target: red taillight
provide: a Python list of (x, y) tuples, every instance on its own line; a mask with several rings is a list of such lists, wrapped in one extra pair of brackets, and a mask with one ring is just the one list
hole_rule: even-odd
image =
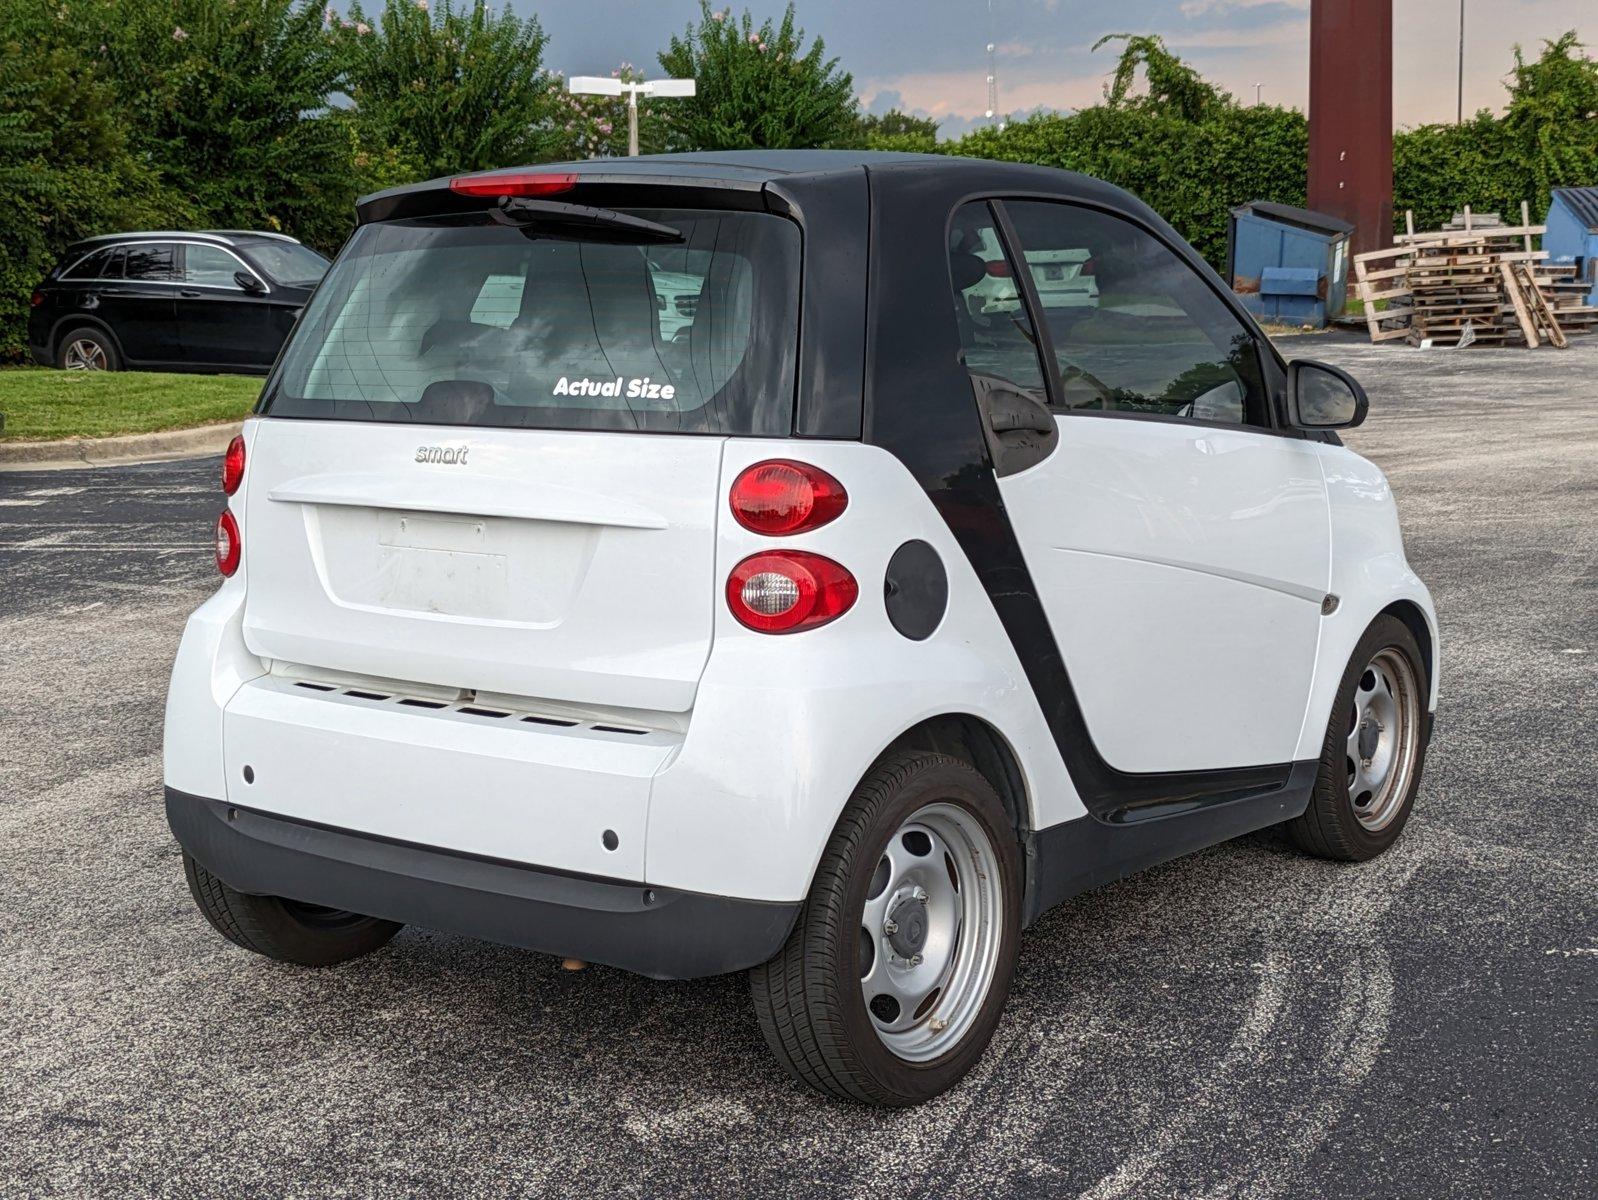
[(1079, 274), (1085, 276), (1092, 276), (1096, 274), (1096, 260), (1090, 256), (1081, 266)]
[(237, 491), (242, 482), (245, 466), (245, 443), (242, 435), (237, 435), (230, 442), (225, 453), (222, 476), (222, 488), (229, 497)]
[(989, 276), (1007, 278), (1012, 276), (1012, 271), (1009, 264), (1005, 259), (987, 261), (985, 265), (986, 272)]
[(215, 531), (215, 555), (217, 568), (224, 577), (231, 577), (239, 567), (242, 553), (242, 544), (240, 532), (236, 519), (230, 511), (224, 509), (217, 521)]
[(727, 602), (734, 616), (747, 628), (766, 633), (787, 633), (817, 627), (838, 618), (850, 608), (858, 596), (858, 584), (848, 569), (822, 556), (798, 551), (777, 551), (757, 554), (743, 560), (733, 569), (726, 587)]
[(839, 481), (819, 468), (791, 460), (768, 460), (745, 468), (733, 483), (729, 496), (731, 510), (740, 524), (753, 532), (771, 536), (784, 536), (810, 531), (831, 521), (843, 512), (847, 504), (847, 494)]
[(531, 197), (552, 195), (570, 190), (577, 184), (578, 176), (573, 173), (530, 173), (506, 172), (502, 173), (453, 177), (449, 184), (450, 190), (460, 194), (478, 197)]
[(30, 307), (38, 307), (44, 304), (45, 300), (44, 294), (38, 290), (34, 290), (30, 297)]

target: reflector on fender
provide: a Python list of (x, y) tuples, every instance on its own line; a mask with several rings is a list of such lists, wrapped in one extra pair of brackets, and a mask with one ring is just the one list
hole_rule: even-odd
[(480, 197), (531, 197), (552, 195), (570, 190), (577, 184), (578, 176), (574, 173), (544, 173), (505, 172), (482, 175), (458, 176), (451, 179), (449, 185), (450, 190), (459, 194)]
[(231, 511), (224, 509), (218, 518), (215, 530), (215, 557), (218, 570), (225, 577), (231, 577), (237, 570), (240, 564), (242, 553), (242, 542), (239, 527)]
[(235, 435), (228, 445), (223, 462), (222, 485), (225, 494), (231, 496), (237, 491), (242, 481), (245, 465), (246, 448), (242, 435)]
[(729, 575), (726, 591), (728, 606), (737, 620), (752, 630), (770, 633), (785, 633), (822, 626), (847, 612), (858, 596), (858, 583), (845, 567), (823, 556), (799, 551), (774, 551), (753, 555), (739, 563)]

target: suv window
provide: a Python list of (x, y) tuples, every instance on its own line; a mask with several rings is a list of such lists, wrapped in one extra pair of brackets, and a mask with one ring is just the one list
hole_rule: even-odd
[(1063, 203), (1009, 200), (1003, 205), (1014, 227), (1058, 359), (1061, 404), (1070, 409), (1146, 413), (1232, 423), (1268, 423), (1259, 358), (1253, 335), (1197, 272), (1153, 236), (1122, 218)]
[(412, 219), (361, 226), (318, 290), (289, 344), (267, 409), (276, 415), (452, 424), (786, 436), (792, 430), (799, 289), (799, 228), (780, 216), (745, 212), (627, 209), (629, 213), (679, 230), (681, 242), (633, 242), (603, 230), (593, 235), (504, 224), (481, 212)]
[(184, 281), (191, 284), (237, 289), (234, 273), (244, 269), (242, 263), (226, 250), (212, 245), (187, 244), (184, 251)]
[(72, 280), (87, 280), (107, 278), (106, 271), (107, 266), (114, 253), (114, 248), (103, 248), (88, 255), (69, 268), (61, 277)]
[(146, 282), (167, 282), (174, 280), (174, 246), (170, 244), (135, 244), (125, 247), (125, 279)]
[(996, 377), (1042, 396), (1044, 389), (1043, 367), (1032, 326), (988, 204), (974, 201), (958, 209), (951, 224), (948, 249), (956, 315), (966, 368), (976, 374)]

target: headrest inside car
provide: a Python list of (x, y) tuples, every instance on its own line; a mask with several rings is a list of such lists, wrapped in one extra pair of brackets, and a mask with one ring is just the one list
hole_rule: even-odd
[(952, 279), (956, 291), (963, 292), (978, 283), (986, 274), (986, 263), (974, 253), (959, 251), (951, 251), (949, 256)]

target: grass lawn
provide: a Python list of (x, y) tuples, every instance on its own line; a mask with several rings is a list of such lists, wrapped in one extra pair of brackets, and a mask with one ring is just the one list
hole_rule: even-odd
[(81, 372), (29, 367), (0, 369), (0, 412), (5, 418), (0, 440), (7, 442), (87, 436), (105, 436), (186, 428), (241, 419), (249, 413), (260, 391), (262, 380), (254, 377), (125, 372)]

